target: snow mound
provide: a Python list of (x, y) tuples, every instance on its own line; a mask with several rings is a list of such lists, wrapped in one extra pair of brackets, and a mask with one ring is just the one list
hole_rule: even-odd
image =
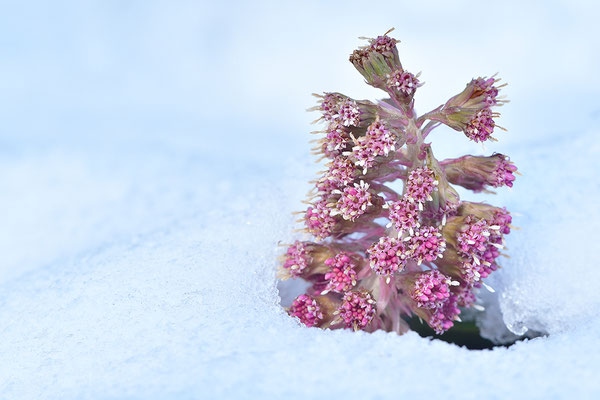
[[(350, 398), (599, 398), (600, 388), (594, 369), (600, 362), (597, 346), (600, 324), (594, 232), (598, 224), (598, 132), (585, 132), (586, 127), (598, 125), (599, 65), (597, 11), (585, 3), (513, 3), (467, 4), (387, 1), (376, 7), (347, 7), (335, 3), (229, 2), (34, 2), (3, 3), (0, 30), (4, 39), (0, 107), (0, 373), (0, 399), (45, 399)], [(497, 293), (482, 292), (487, 310), (477, 317), (484, 336), (506, 342), (525, 330), (545, 332), (547, 336), (488, 351), (473, 351), (419, 336), (306, 329), (285, 314), (279, 302), (291, 301), (292, 288), (283, 285), (280, 300), (275, 271), (281, 243), (295, 240), (292, 212), (298, 210), (317, 168), (308, 156), (308, 123), (316, 117), (300, 111), (314, 105), (313, 91), (336, 90), (356, 98), (379, 98), (382, 94), (366, 86), (346, 59), (361, 35), (374, 36), (394, 25), (408, 69), (425, 72), (417, 103), (420, 111), (432, 110), (477, 74), (501, 72), (511, 103), (504, 107), (501, 125), (511, 128), (490, 150), (509, 154), (522, 173), (512, 192), (500, 191), (497, 197), (467, 197), (504, 206), (523, 215), (514, 220), (521, 229), (508, 236), (510, 256), (489, 281)], [(439, 133), (432, 142), (437, 157), (455, 157), (482, 149), (455, 132)], [(474, 36), (473, 24), (457, 22), (479, 20), (493, 14), (494, 29)]]
[(567, 330), (598, 317), (600, 306), (600, 297), (595, 294), (600, 275), (592, 256), (597, 240), (596, 230), (600, 215), (595, 199), (600, 192), (600, 185), (595, 175), (600, 169), (600, 146), (594, 138), (598, 133), (592, 132), (582, 135), (551, 140), (545, 143), (531, 143), (524, 148), (511, 150), (522, 174), (513, 191), (502, 195), (500, 201), (517, 214), (513, 221), (520, 229), (512, 232), (508, 237), (508, 253), (511, 258), (504, 261), (502, 272), (490, 278), (491, 285), (500, 289), (496, 295), (487, 296), (487, 303), (501, 312), (502, 318), (496, 318), (493, 312), (483, 316), (480, 322), (484, 336), (501, 341), (504, 333), (497, 321), (503, 321), (511, 332), (521, 335), (529, 330), (553, 334)]
[[(5, 189), (0, 206), (5, 227), (2, 251), (5, 261), (0, 272), (0, 394), (7, 399), (62, 398), (313, 398), (318, 397), (379, 398), (418, 395), (470, 398), (506, 398), (519, 388), (518, 397), (585, 397), (600, 390), (591, 368), (600, 361), (595, 350), (600, 320), (597, 310), (600, 299), (594, 286), (600, 274), (593, 264), (592, 228), (599, 221), (594, 199), (599, 192), (591, 162), (598, 151), (592, 133), (551, 145), (514, 149), (510, 153), (524, 175), (512, 191), (493, 201), (523, 215), (514, 222), (522, 228), (510, 235), (510, 255), (491, 282), (498, 295), (485, 298), (490, 305), (479, 321), (486, 335), (501, 341), (510, 335), (503, 323), (519, 334), (526, 328), (546, 332), (551, 335), (488, 351), (472, 351), (411, 333), (401, 336), (380, 332), (371, 334), (303, 328), (282, 310), (276, 282), (276, 257), (282, 250), (278, 243), (294, 239), (291, 211), (300, 209), (308, 177), (314, 174), (308, 160), (290, 161), (284, 168), (266, 173), (251, 162), (234, 168), (184, 151), (167, 156), (163, 151), (114, 155), (100, 151), (46, 150), (3, 158), (1, 171)], [(212, 170), (229, 171), (219, 176)]]

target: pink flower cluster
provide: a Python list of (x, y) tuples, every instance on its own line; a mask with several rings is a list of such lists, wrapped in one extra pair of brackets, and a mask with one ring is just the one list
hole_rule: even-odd
[(435, 189), (438, 183), (432, 170), (427, 167), (418, 167), (410, 172), (406, 184), (406, 197), (411, 201), (415, 201), (418, 203), (423, 203), (432, 200), (431, 195)]
[(301, 295), (295, 299), (289, 310), (289, 314), (294, 317), (297, 317), (302, 323), (308, 327), (312, 327), (318, 325), (323, 319), (323, 314), (319, 305), (315, 299), (308, 295)]
[(476, 192), (483, 191), (489, 191), (488, 188), (496, 188), (504, 186), (512, 187), (514, 179), (516, 178), (514, 174), (518, 174), (517, 168), (510, 160), (507, 156), (497, 153), (490, 156), (464, 156), (457, 159), (449, 159), (441, 162), (444, 168), (447, 178), (451, 183), (459, 185)]
[(478, 111), (472, 119), (468, 123), (465, 129), (465, 133), (467, 137), (476, 142), (483, 142), (489, 139), (494, 130), (495, 124), (493, 117), (493, 114), (490, 108), (485, 108)]
[(375, 301), (370, 293), (362, 291), (351, 291), (344, 294), (341, 305), (336, 312), (337, 312), (341, 320), (344, 324), (346, 328), (352, 328), (355, 330), (365, 329), (372, 321), (376, 315)]
[(437, 125), (444, 124), (463, 133), (476, 143), (491, 139), (498, 114), (491, 109), (506, 102), (499, 96), (500, 86), (496, 77), (472, 79), (464, 90), (434, 110), (418, 117), (414, 108), (414, 96), (420, 84), (417, 76), (402, 67), (396, 46), (398, 41), (385, 34), (374, 39), (352, 53), (349, 59), (369, 84), (386, 92), (388, 97), (377, 103), (352, 99), (339, 93), (318, 94), (319, 104), (312, 109), (321, 113), (319, 120), (326, 125), (314, 150), (328, 160), (326, 172), (314, 181), (315, 187), (301, 221), (315, 241), (296, 242), (289, 246), (282, 259), (283, 276), (304, 279), (310, 283), (309, 290), (294, 301), (288, 312), (306, 326), (328, 329), (381, 330), (403, 333), (409, 329), (409, 319), (419, 317), (440, 335), (451, 328), (460, 318), (461, 308), (482, 309), (477, 303), (477, 291), (486, 284), (482, 281), (500, 267), (498, 259), (505, 247), (505, 235), (511, 232), (512, 217), (506, 209), (462, 200), (453, 185), (479, 192), (504, 186), (512, 187), (517, 169), (506, 155), (470, 156), (437, 161), (428, 137)]
[(368, 184), (361, 180), (359, 184), (353, 184), (353, 186), (345, 186), (337, 203), (337, 208), (333, 210), (332, 215), (339, 214), (346, 220), (354, 221), (359, 217), (367, 212), (368, 208), (373, 205), (372, 201), (373, 195), (369, 190), (369, 184)]
[(392, 89), (396, 90), (406, 96), (412, 96), (415, 92), (418, 86), (420, 86), (417, 77), (411, 73), (403, 70), (397, 70), (391, 74), (387, 81), (387, 85)]
[(395, 133), (388, 129), (383, 122), (377, 120), (367, 128), (365, 135), (355, 140), (355, 145), (352, 149), (352, 158), (357, 166), (362, 167), (364, 175), (375, 163), (378, 156), (388, 156), (389, 152), (394, 150), (398, 139)]
[(439, 307), (435, 308), (428, 319), (428, 324), (433, 328), (436, 333), (441, 334), (451, 328), (460, 313), (460, 309), (458, 308), (457, 297), (456, 295), (452, 295), (445, 301)]
[(335, 257), (327, 259), (323, 262), (331, 269), (323, 276), (327, 283), (326, 289), (321, 294), (325, 294), (331, 291), (333, 292), (342, 293), (346, 292), (356, 286), (358, 278), (357, 276), (356, 265), (352, 260), (351, 255), (345, 252), (342, 252), (335, 255)]
[(389, 277), (395, 273), (403, 270), (406, 263), (407, 252), (403, 242), (395, 238), (387, 236), (379, 237), (379, 241), (375, 243), (365, 251), (369, 254), (369, 259), (371, 268), (376, 274)]
[(429, 309), (436, 309), (442, 306), (450, 296), (450, 285), (452, 284), (452, 280), (437, 270), (431, 270), (418, 274), (418, 275), (409, 293), (413, 300), (417, 303), (418, 307)]
[(415, 231), (413, 235), (407, 236), (404, 240), (409, 250), (409, 254), (412, 259), (416, 261), (419, 265), (425, 261), (432, 262), (439, 258), (441, 258), (445, 250), (446, 244), (438, 228), (434, 226), (425, 225)]
[(420, 214), (417, 203), (411, 202), (408, 198), (405, 197), (388, 205), (389, 211), (388, 219), (390, 220), (389, 227), (393, 225), (400, 234), (405, 231), (413, 232), (413, 229), (420, 226)]
[(294, 277), (298, 277), (302, 275), (303, 271), (307, 268), (309, 261), (308, 259), (309, 255), (306, 248), (306, 244), (297, 240), (296, 242), (288, 247), (285, 257), (283, 266), (285, 270), (289, 271), (289, 274)]

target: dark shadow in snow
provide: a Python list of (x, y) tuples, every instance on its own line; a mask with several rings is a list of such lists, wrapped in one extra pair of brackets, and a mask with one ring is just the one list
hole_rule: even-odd
[(414, 317), (407, 321), (413, 331), (417, 332), (420, 336), (439, 340), (465, 347), (471, 350), (475, 350), (492, 349), (496, 347), (509, 347), (519, 341), (536, 337), (543, 336), (543, 334), (536, 332), (530, 332), (525, 336), (519, 338), (511, 342), (501, 344), (497, 344), (481, 336), (479, 330), (474, 321), (456, 322), (453, 327), (442, 335), (437, 334), (426, 324), (420, 321), (419, 317)]

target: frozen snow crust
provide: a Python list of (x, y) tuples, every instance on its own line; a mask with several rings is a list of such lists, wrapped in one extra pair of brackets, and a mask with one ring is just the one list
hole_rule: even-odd
[(291, 211), (298, 210), (314, 168), (311, 159), (251, 161), (232, 166), (208, 152), (160, 146), (116, 152), (96, 146), (31, 148), (0, 154), (0, 216), (2, 223), (0, 280), (0, 399), (159, 398), (301, 398), (437, 398), (589, 398), (600, 389), (594, 368), (600, 360), (597, 349), (600, 297), (596, 289), (600, 276), (594, 253), (598, 221), (597, 132), (507, 149), (523, 173), (513, 189), (493, 201), (523, 215), (514, 220), (522, 229), (509, 235), (510, 257), (489, 281), (499, 296), (487, 295), (488, 310), (479, 317), (485, 335), (500, 341), (512, 337), (504, 322), (514, 331), (527, 328), (547, 332), (548, 336), (489, 351), (472, 351), (411, 333), (404, 335), (321, 330), (302, 327), (282, 310), (275, 278), (279, 239), (293, 240)]

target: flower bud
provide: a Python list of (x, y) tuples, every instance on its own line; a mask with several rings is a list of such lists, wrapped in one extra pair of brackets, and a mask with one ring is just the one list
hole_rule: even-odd
[(296, 317), (300, 320), (300, 322), (309, 327), (317, 326), (321, 324), (324, 318), (321, 308), (316, 300), (311, 296), (304, 294), (297, 297), (293, 302), (288, 311), (289, 315)]
[(496, 125), (493, 118), (498, 117), (499, 113), (492, 112), (489, 106), (481, 109), (469, 108), (454, 108), (444, 109), (431, 119), (441, 122), (457, 131), (463, 131), (468, 138), (476, 142), (483, 142), (490, 139)]
[(494, 85), (501, 79), (479, 77), (470, 81), (461, 93), (449, 99), (444, 108), (457, 107), (467, 109), (480, 109), (496, 105), (500, 105), (505, 102), (497, 98), (500, 88), (505, 85), (497, 86)]
[(514, 164), (510, 162), (509, 158), (501, 154), (495, 154), (489, 157), (473, 156), (466, 156), (456, 159), (451, 159), (445, 160), (440, 163), (443, 167), (449, 182), (462, 186), (475, 192), (485, 191), (488, 186), (494, 187), (507, 186), (512, 187), (515, 179), (514, 173), (518, 169)]
[(384, 215), (384, 199), (370, 190), (367, 183), (361, 180), (361, 183), (349, 185), (340, 190), (336, 189), (328, 193), (310, 205), (299, 222), (303, 221), (306, 227), (306, 231), (314, 236), (318, 240), (323, 240), (329, 237), (338, 239), (348, 234), (355, 232), (367, 231), (372, 228), (373, 220)]
[(321, 327), (325, 328), (329, 326), (335, 317), (337, 308), (339, 307), (340, 301), (330, 296), (311, 296), (306, 294), (302, 294), (295, 299), (290, 307), (287, 311), (290, 316), (298, 318), (300, 322), (308, 327)]
[(448, 100), (444, 105), (433, 111), (421, 117), (421, 120), (428, 119), (434, 121), (438, 121), (458, 131), (463, 131), (468, 138), (477, 142), (481, 142), (490, 139), (496, 125), (493, 119), (500, 114), (491, 111), (492, 106), (502, 105), (505, 101), (501, 100), (497, 97), (500, 86), (494, 86), (498, 79), (492, 78), (478, 78), (472, 80), (461, 93)]
[(323, 120), (337, 123), (344, 127), (350, 128), (357, 127), (366, 127), (374, 121), (377, 113), (377, 109), (376, 105), (369, 101), (365, 100), (355, 100), (339, 93), (326, 93), (322, 95), (313, 94), (319, 98), (319, 105), (308, 110), (313, 111), (321, 111), (322, 117), (316, 121)]
[(327, 246), (311, 242), (303, 241), (295, 241), (287, 250), (283, 257), (283, 266), (284, 273), (293, 278), (302, 277), (306, 277), (316, 273), (324, 273), (327, 269), (325, 262), (329, 258), (334, 256), (336, 253)]
[(369, 40), (369, 45), (360, 47), (351, 54), (349, 60), (361, 74), (369, 85), (385, 90), (388, 78), (395, 72), (402, 69), (396, 45), (398, 41), (386, 35)]

